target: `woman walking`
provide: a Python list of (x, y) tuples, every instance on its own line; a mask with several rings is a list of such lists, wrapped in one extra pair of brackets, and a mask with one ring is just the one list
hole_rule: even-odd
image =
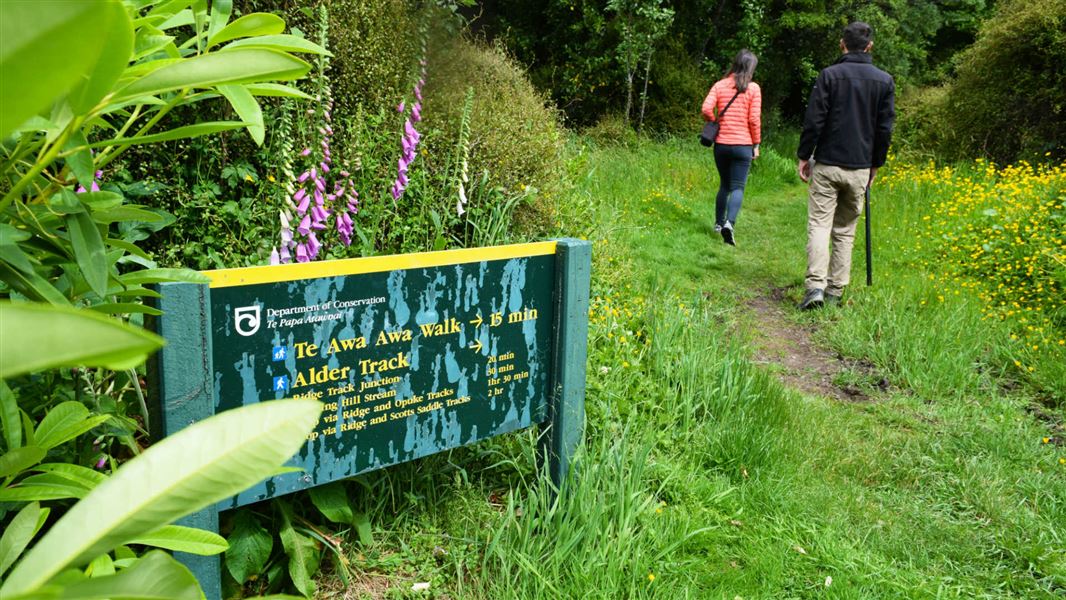
[(737, 54), (728, 73), (712, 86), (702, 106), (702, 112), (706, 121), (718, 121), (720, 127), (714, 148), (715, 163), (720, 177), (720, 185), (716, 199), (716, 218), (715, 231), (720, 232), (725, 243), (735, 246), (735, 225), (742, 202), (743, 192), (752, 161), (759, 156), (759, 146), (761, 138), (761, 89), (752, 79), (757, 62), (756, 55), (745, 49)]

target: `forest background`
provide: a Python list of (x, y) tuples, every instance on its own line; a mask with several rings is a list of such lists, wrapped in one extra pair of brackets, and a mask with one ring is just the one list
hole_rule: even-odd
[[(1026, 414), (1063, 413), (1063, 290), (1066, 274), (1061, 162), (1066, 149), (1066, 0), (735, 0), (435, 0), (244, 0), (186, 3), (127, 0), (130, 13), (157, 5), (231, 8), (233, 19), (262, 12), (282, 16), (286, 33), (322, 46), (329, 55), (288, 39), (286, 50), (307, 52), (308, 72), (290, 91), (260, 86), (251, 104), (220, 93), (175, 103), (157, 127), (171, 132), (206, 122), (230, 122), (210, 135), (168, 136), (129, 147), (97, 172), (63, 157), (44, 184), (99, 190), (128, 204), (84, 211), (110, 245), (108, 275), (126, 281), (197, 280), (189, 271), (297, 260), (298, 246), (322, 259), (500, 244), (567, 234), (626, 238), (626, 203), (655, 201), (686, 215), (680, 200), (644, 188), (666, 176), (711, 187), (694, 147), (702, 98), (741, 47), (758, 54), (766, 149), (753, 175), (753, 190), (769, 194), (795, 187), (793, 148), (807, 95), (818, 71), (836, 59), (842, 26), (861, 18), (875, 27), (874, 61), (898, 81), (898, 120), (885, 196), (898, 200), (899, 221), (926, 218), (938, 228), (920, 258), (938, 277), (930, 299), (959, 292), (958, 280), (991, 282), (974, 311), (950, 313), (964, 333), (974, 337), (986, 318), (1003, 323), (1003, 343), (972, 357), (978, 374), (951, 372), (950, 385), (908, 371), (923, 362), (883, 358), (922, 394), (995, 389), (1023, 395)], [(597, 245), (591, 352), (588, 465), (568, 508), (540, 497), (530, 439), (500, 440), (225, 515), (220, 539), (198, 540), (204, 553), (225, 551), (226, 596), (286, 591), (337, 598), (345, 586), (374, 596), (410, 594), (412, 578), (426, 576), (437, 595), (499, 597), (514, 576), (513, 596), (559, 595), (553, 581), (576, 595), (674, 597), (654, 584), (657, 567), (679, 575), (731, 540), (721, 529), (699, 527), (700, 519), (739, 529), (740, 511), (728, 498), (757, 470), (789, 456), (770, 428), (791, 421), (784, 391), (749, 364), (743, 351), (716, 337), (714, 359), (685, 330), (693, 318), (712, 331), (728, 300), (704, 297), (697, 316), (686, 299), (665, 315), (628, 284), (634, 258), (616, 247)], [(6, 532), (25, 528), (37, 503), (43, 532), (109, 473), (150, 447), (144, 365), (132, 369), (61, 368), (4, 376), (3, 417), (21, 422), (18, 437), (5, 419), (0, 518)], [(22, 248), (30, 259), (4, 261), (3, 297), (23, 301), (51, 285), (68, 302), (142, 326), (151, 300), (97, 292), (79, 279), (89, 264), (75, 232), (73, 205), (51, 204), (62, 251), (42, 250), (41, 234), (28, 239), (25, 214), (6, 206), (0, 248)], [(994, 552), (957, 557), (976, 591), (1001, 586), (1000, 567), (1032, 576), (1008, 588), (1020, 594), (1063, 590), (1066, 562), (1054, 524), (1062, 502), (1035, 515), (1000, 514), (1026, 525)], [(83, 574), (126, 568), (148, 548), (195, 549), (159, 537), (124, 546)], [(15, 196), (17, 156), (34, 127), (5, 142), (4, 193)], [(297, 206), (307, 177), (330, 192), (328, 214)], [(776, 482), (737, 503), (754, 512), (799, 486)], [(135, 37), (133, 63), (152, 58), (163, 33)], [(670, 502), (685, 507), (660, 530), (647, 526)], [(538, 534), (544, 519), (569, 533), (553, 545)], [(24, 465), (33, 433), (55, 443)], [(874, 352), (860, 331), (836, 344)], [(106, 127), (88, 128), (85, 145), (107, 141)], [(1061, 418), (1053, 426), (1043, 445), (1062, 444)], [(642, 402), (680, 405), (666, 418)], [(1005, 222), (1029, 244), (1002, 241)], [(716, 394), (705, 394), (699, 378), (713, 371)], [(695, 443), (711, 448), (696, 460), (684, 450)], [(617, 170), (631, 160), (646, 181)], [(187, 35), (202, 25), (191, 21), (172, 26)], [(915, 584), (906, 572), (893, 581), (901, 590)], [(1059, 502), (1060, 479), (1042, 492)], [(17, 553), (0, 559), (0, 575), (14, 564)], [(609, 172), (626, 190), (595, 179)], [(872, 574), (856, 590), (880, 589)], [(869, 314), (880, 336), (888, 322)], [(693, 267), (673, 262), (681, 280)], [(627, 429), (630, 415), (648, 431)]]

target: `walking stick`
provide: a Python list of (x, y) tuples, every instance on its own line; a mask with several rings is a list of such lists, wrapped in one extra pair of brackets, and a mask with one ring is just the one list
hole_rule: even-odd
[(867, 286), (872, 286), (872, 255), (871, 232), (870, 209), (870, 186), (868, 185), (865, 191), (865, 234), (866, 256), (866, 280)]

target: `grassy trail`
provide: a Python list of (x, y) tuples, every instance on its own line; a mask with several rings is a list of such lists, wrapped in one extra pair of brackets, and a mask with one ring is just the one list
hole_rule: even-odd
[[(800, 297), (805, 263), (806, 190), (791, 173), (793, 162), (770, 151), (756, 163), (737, 228), (738, 248), (726, 247), (712, 230), (716, 181), (710, 154), (681, 142), (592, 151), (575, 196), (596, 248), (590, 371), (589, 474), (574, 486), (584, 501), (626, 493), (654, 508), (652, 517), (612, 547), (630, 561), (617, 577), (601, 571), (617, 566), (605, 558), (598, 573), (572, 564), (601, 556), (594, 548), (572, 556), (570, 566), (552, 574), (557, 549), (508, 538), (495, 550), (503, 561), (525, 555), (537, 562), (516, 571), (522, 584), (508, 594), (527, 598), (548, 590), (535, 581), (560, 577), (574, 597), (754, 598), (1059, 597), (1066, 593), (1066, 471), (1057, 462), (1063, 451), (1041, 441), (1055, 433), (1055, 415), (1032, 410), (1034, 399), (997, 368), (997, 353), (988, 339), (1004, 332), (979, 320), (979, 312), (965, 296), (929, 304), (923, 277), (899, 256), (910, 235), (904, 213), (875, 196), (877, 286), (864, 288), (862, 238), (858, 237), (847, 307), (806, 315), (790, 308)], [(794, 372), (778, 354), (796, 349), (773, 341), (799, 333), (811, 344), (848, 357), (834, 367), (833, 386), (858, 391), (861, 403), (802, 393), (778, 381), (810, 376)], [(628, 467), (641, 473), (608, 473), (601, 463), (621, 453), (646, 464)], [(605, 490), (593, 477), (632, 478), (625, 490)], [(555, 516), (563, 528), (594, 527), (589, 518)], [(629, 448), (610, 444), (604, 438), (627, 437)], [(771, 306), (773, 320), (752, 306)]]
[[(875, 287), (865, 288), (860, 235), (846, 307), (804, 315), (791, 308), (800, 297), (805, 263), (805, 190), (793, 173), (793, 161), (767, 148), (751, 176), (737, 230), (739, 248), (728, 247), (713, 231), (713, 195), (717, 184), (710, 152), (682, 141), (575, 151), (572, 193), (559, 200), (562, 235), (584, 235), (595, 242), (588, 364), (586, 443), (566, 492), (558, 503), (550, 503), (535, 468), (534, 433), (502, 437), (360, 478), (377, 541), (358, 548), (356, 587), (321, 597), (425, 597), (411, 590), (412, 581), (431, 581), (434, 598), (694, 598), (1059, 598), (1066, 594), (1066, 463), (1063, 423), (1065, 400), (1017, 375), (1006, 324), (986, 319), (975, 297), (935, 287), (906, 249), (920, 236), (926, 202), (875, 187)], [(1063, 366), (1037, 364), (1033, 376)]]

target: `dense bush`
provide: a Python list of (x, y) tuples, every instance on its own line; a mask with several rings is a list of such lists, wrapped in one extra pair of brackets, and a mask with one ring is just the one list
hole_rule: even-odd
[(473, 100), (469, 126), (469, 171), (474, 178), (487, 171), (493, 186), (507, 193), (525, 192), (531, 188), (537, 191), (534, 202), (520, 206), (518, 217), (528, 225), (550, 216), (552, 200), (561, 187), (563, 174), (563, 132), (555, 111), (547, 106), (546, 99), (535, 90), (522, 68), (499, 47), (474, 43), (460, 38), (444, 38), (431, 45), (431, 73), (427, 83), (426, 120), (440, 132), (426, 142), (429, 155), (443, 156), (455, 150), (467, 90), (473, 86)]
[(1061, 67), (1066, 61), (1066, 0), (1009, 0), (999, 6), (996, 16), (984, 24), (976, 43), (958, 56), (957, 77), (941, 91), (927, 93), (915, 99), (912, 111), (903, 114), (914, 123), (903, 126), (917, 145), (935, 150), (946, 158), (983, 155), (1001, 162), (1051, 153), (1061, 155), (1066, 144), (1066, 71)]

